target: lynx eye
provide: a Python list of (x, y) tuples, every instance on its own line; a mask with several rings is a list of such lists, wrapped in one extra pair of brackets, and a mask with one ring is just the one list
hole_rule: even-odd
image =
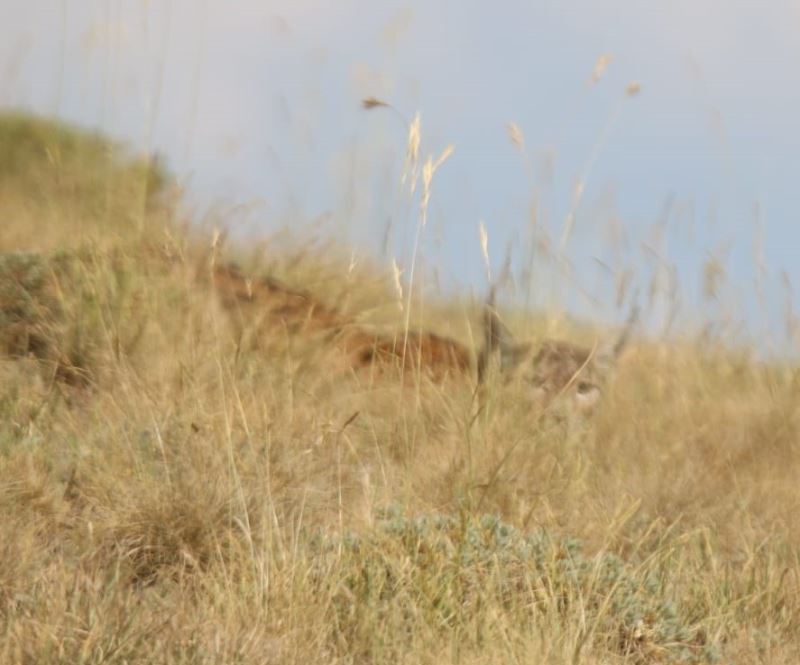
[(593, 383), (582, 381), (577, 384), (576, 388), (578, 395), (587, 395), (598, 389)]

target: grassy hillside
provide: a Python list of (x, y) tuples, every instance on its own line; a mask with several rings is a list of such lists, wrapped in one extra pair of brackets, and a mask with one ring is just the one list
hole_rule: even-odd
[[(255, 345), (243, 344), (212, 292), (207, 273), (209, 262), (235, 256), (252, 273), (274, 273), (368, 323), (403, 325), (390, 277), (342, 262), (332, 253), (300, 247), (280, 253), (238, 253), (181, 224), (165, 172), (98, 137), (40, 119), (0, 116), (0, 578), (0, 663), (18, 663), (786, 663), (800, 663), (800, 415), (800, 378), (793, 367), (766, 367), (708, 345), (633, 344), (597, 414), (586, 421), (555, 419), (532, 409), (523, 392), (494, 381), (488, 402), (479, 410), (471, 378), (436, 384), (425, 377), (351, 371), (320, 341), (278, 332)], [(467, 342), (476, 334), (476, 312), (453, 305), (446, 314), (427, 306), (423, 323)]]

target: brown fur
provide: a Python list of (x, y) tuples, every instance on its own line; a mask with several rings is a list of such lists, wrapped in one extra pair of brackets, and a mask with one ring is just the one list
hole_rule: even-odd
[(213, 268), (213, 284), (223, 307), (230, 315), (240, 334), (249, 326), (256, 325), (259, 334), (269, 334), (277, 325), (292, 334), (327, 333), (329, 341), (343, 353), (352, 367), (357, 369), (378, 365), (393, 365), (423, 371), (432, 378), (439, 380), (452, 373), (468, 371), (471, 365), (469, 350), (455, 340), (426, 331), (411, 331), (406, 335), (389, 335), (372, 333), (336, 309), (321, 303), (306, 291), (295, 290), (271, 277), (249, 279), (236, 265), (226, 265)]
[(627, 344), (633, 326), (639, 311), (634, 307), (626, 324), (613, 345), (593, 348), (584, 347), (562, 340), (544, 339), (539, 345), (529, 342), (516, 342), (509, 331), (501, 322), (494, 306), (494, 293), (491, 292), (484, 314), (485, 342), (478, 363), (479, 382), (484, 383), (494, 353), (499, 351), (501, 372), (505, 380), (518, 379), (530, 388), (533, 399), (540, 404), (548, 405), (557, 398), (565, 398), (572, 408), (579, 412), (590, 412), (599, 401), (612, 369)]
[(471, 365), (469, 352), (464, 346), (452, 339), (428, 332), (409, 331), (407, 335), (401, 335), (397, 337), (377, 337), (371, 347), (365, 349), (358, 359), (365, 365), (375, 362), (396, 362), (415, 369), (427, 369), (434, 378), (442, 378), (448, 374), (468, 371)]
[(317, 301), (307, 292), (292, 289), (275, 279), (267, 277), (254, 280), (249, 278), (236, 265), (216, 266), (213, 271), (213, 283), (223, 306), (241, 325), (244, 317), (249, 317), (255, 314), (262, 325), (269, 326), (282, 325), (291, 333), (336, 329), (346, 325), (347, 321), (335, 310), (327, 307)]

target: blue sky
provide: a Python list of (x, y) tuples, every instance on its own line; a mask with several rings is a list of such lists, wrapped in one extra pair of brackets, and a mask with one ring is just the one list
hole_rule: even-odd
[[(25, 107), (105, 130), (141, 149), (159, 149), (186, 184), (196, 206), (246, 204), (227, 214), (228, 222), (243, 233), (272, 231), (286, 225), (340, 237), (379, 261), (387, 223), (391, 220), (388, 252), (407, 272), (417, 215), (399, 184), (405, 148), (405, 125), (395, 113), (361, 110), (359, 100), (371, 95), (387, 100), (408, 117), (421, 113), (424, 156), (454, 144), (456, 151), (435, 177), (429, 222), (422, 235), (420, 274), (446, 291), (485, 292), (486, 276), (478, 239), (478, 222), (485, 222), (495, 272), (510, 245), (518, 279), (517, 298), (529, 292), (535, 305), (563, 305), (575, 313), (606, 321), (621, 318), (612, 296), (615, 274), (630, 270), (643, 298), (656, 289), (647, 317), (653, 331), (666, 326), (672, 274), (681, 294), (674, 324), (678, 330), (710, 320), (728, 321), (728, 332), (746, 327), (763, 347), (786, 348), (786, 306), (799, 304), (784, 283), (800, 288), (800, 189), (796, 181), (800, 168), (800, 1), (674, 0), (668, 3), (610, 0), (508, 2), (446, 1), (366, 2), (210, 0), (66, 2), (4, 0), (0, 5), (0, 105)], [(701, 297), (702, 270), (713, 257), (729, 276), (714, 300)], [(561, 252), (559, 244), (579, 180), (584, 186), (569, 241)], [(506, 125), (515, 122), (525, 136), (525, 155), (509, 140)], [(605, 53), (612, 57), (600, 81), (591, 81), (594, 64)], [(535, 245), (531, 278), (521, 273)], [(635, 80), (642, 92), (631, 99), (624, 91)], [(767, 298), (758, 298), (757, 278)]]

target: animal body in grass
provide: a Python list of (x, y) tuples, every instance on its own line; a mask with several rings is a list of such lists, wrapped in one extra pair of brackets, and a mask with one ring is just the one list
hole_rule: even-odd
[[(214, 283), (223, 305), (241, 326), (246, 314), (254, 319), (264, 335), (278, 327), (293, 334), (318, 333), (341, 351), (353, 368), (396, 366), (404, 370), (422, 373), (436, 380), (471, 373), (473, 355), (466, 346), (451, 338), (423, 330), (411, 330), (394, 335), (372, 332), (335, 308), (321, 302), (307, 291), (293, 289), (272, 277), (250, 279), (235, 265), (214, 267)], [(477, 361), (478, 384), (483, 384), (493, 357), (499, 357), (499, 369), (503, 382), (519, 380), (532, 400), (540, 404), (548, 404), (557, 399), (579, 413), (587, 413), (593, 410), (599, 401), (620, 356), (628, 344), (638, 314), (635, 308), (624, 327), (612, 342), (590, 348), (562, 340), (546, 339), (538, 343), (516, 340), (497, 314), (493, 291), (484, 310), (484, 344)]]
[(638, 309), (634, 307), (625, 325), (613, 341), (590, 348), (562, 340), (546, 339), (537, 343), (532, 341), (518, 341), (500, 319), (494, 303), (493, 290), (484, 309), (484, 346), (478, 360), (478, 383), (485, 383), (494, 358), (499, 358), (499, 371), (504, 382), (516, 381), (534, 403), (549, 407), (555, 400), (577, 414), (592, 413), (600, 400), (621, 355), (627, 346), (638, 315)]

